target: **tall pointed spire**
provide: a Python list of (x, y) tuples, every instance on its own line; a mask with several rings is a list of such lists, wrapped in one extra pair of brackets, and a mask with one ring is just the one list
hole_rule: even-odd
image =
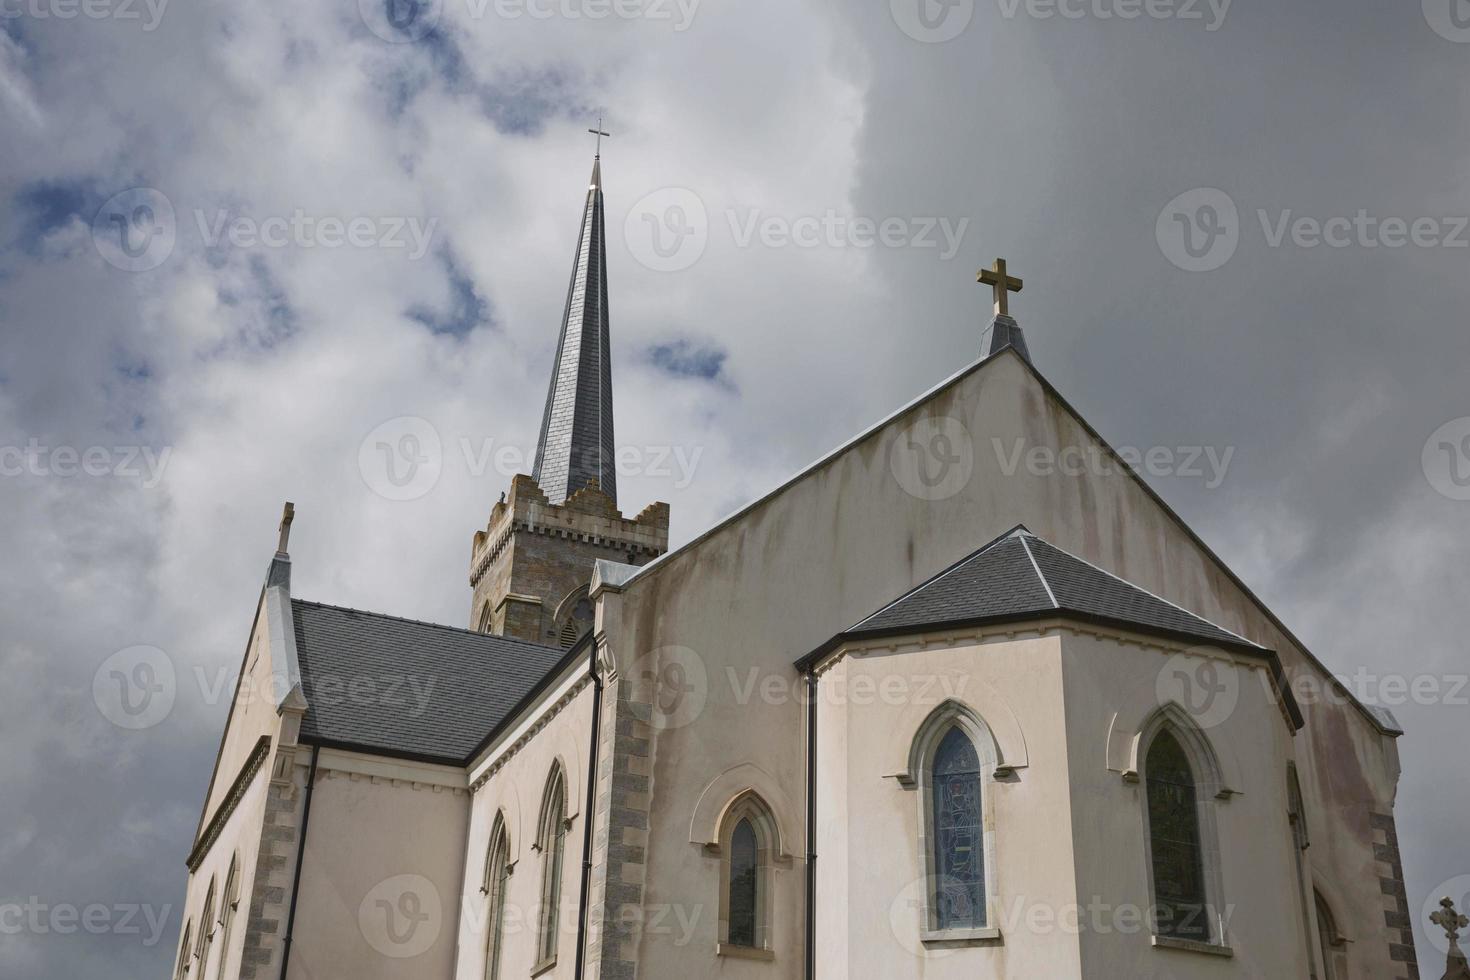
[(560, 504), (593, 481), (616, 503), (616, 480), (607, 293), (604, 212), (599, 152), (594, 159), (564, 312), (557, 354), (544, 413), (533, 476), (552, 504)]

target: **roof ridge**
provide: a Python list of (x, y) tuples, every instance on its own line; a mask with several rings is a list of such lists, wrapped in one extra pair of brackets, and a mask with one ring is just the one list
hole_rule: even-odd
[(1046, 592), (1054, 608), (1060, 610), (1061, 606), (1045, 575), (1040, 568), (1038, 563), (1027, 542), (1027, 537), (1036, 537), (1027, 530), (1023, 529), (1013, 532), (1013, 535), (1018, 538), (1038, 578)]
[(858, 629), (865, 623), (875, 618), (919, 592), (935, 584), (980, 556), (1021, 533), (1031, 534), (1024, 524), (1017, 524), (1005, 532), (923, 581), (917, 584), (887, 604), (857, 622), (852, 629)]
[(1247, 644), (1259, 647), (1257, 643), (1211, 620), (1118, 575), (1042, 538), (1032, 535), (1038, 542), (1067, 557), (1071, 558), (1124, 585), (1158, 600), (1190, 617), (1224, 632)]
[(417, 625), (525, 646), (535, 647), (539, 649), (559, 649), (549, 645), (498, 634), (486, 633), (476, 630), (402, 616), (384, 613), (348, 606), (293, 597), (291, 603), (371, 616), (378, 618)]

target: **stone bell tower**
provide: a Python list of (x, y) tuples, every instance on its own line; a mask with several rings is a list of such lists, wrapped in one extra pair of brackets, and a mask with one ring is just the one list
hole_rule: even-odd
[(640, 566), (667, 551), (670, 507), (653, 502), (634, 518), (624, 517), (617, 505), (603, 197), (599, 153), (594, 160), (541, 430), (533, 475), (516, 475), (507, 494), (493, 507), (487, 528), (474, 535), (470, 576), (473, 595), (471, 626), (479, 630), (552, 645), (571, 645), (592, 623), (592, 609), (586, 593), (597, 558)]

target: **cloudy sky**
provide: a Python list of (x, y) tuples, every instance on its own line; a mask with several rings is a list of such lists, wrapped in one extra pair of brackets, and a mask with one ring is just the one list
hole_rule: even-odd
[[(1463, 0), (1387, 4), (1353, 0), (868, 0), (396, 0), (252, 0), (0, 0), (0, 549), (0, 786), (0, 905), (109, 907), (102, 933), (0, 930), (0, 975), (24, 978), (161, 977), (173, 953), (187, 852), (283, 500), (296, 501), (295, 594), (452, 624), (467, 621), (469, 538), (534, 443), (599, 112), (613, 136), (604, 144), (619, 441), (633, 452), (619, 489), (625, 510), (666, 499), (680, 542), (975, 357), (990, 304), (973, 273), (1001, 253), (1027, 284), (1015, 306), (1040, 368), (1115, 445), (1229, 449), (1226, 472), (1157, 474), (1149, 479), (1329, 666), (1368, 700), (1389, 703), (1406, 729), (1398, 815), (1412, 909), (1470, 872), (1467, 671), (1470, 487), (1470, 150), (1470, 9)], [(162, 651), (178, 692), (165, 718), (131, 731), (99, 713), (92, 685), (108, 658), (140, 645)], [(402, 448), (404, 435), (435, 444), (428, 476), (408, 489), (371, 476), (378, 443)], [(1383, 677), (1429, 678), (1426, 697), (1384, 693)], [(1426, 971), (1443, 961), (1420, 933)]]

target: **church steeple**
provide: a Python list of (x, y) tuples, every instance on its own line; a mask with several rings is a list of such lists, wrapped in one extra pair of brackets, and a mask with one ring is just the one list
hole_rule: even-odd
[(558, 505), (593, 481), (616, 503), (616, 483), (603, 196), (599, 152), (594, 159), (564, 310), (558, 347), (544, 411), (533, 476), (552, 503)]
[[(599, 152), (594, 158), (565, 305), (555, 363), (546, 402), (533, 475), (517, 475), (491, 511), (488, 525), (474, 535), (470, 571), (472, 629), (543, 643), (568, 645), (591, 628), (594, 612), (589, 591), (593, 570), (599, 560), (639, 566), (663, 554), (668, 547), (669, 506), (655, 502), (630, 518), (617, 509), (603, 199)], [(598, 140), (605, 136), (599, 119)]]

